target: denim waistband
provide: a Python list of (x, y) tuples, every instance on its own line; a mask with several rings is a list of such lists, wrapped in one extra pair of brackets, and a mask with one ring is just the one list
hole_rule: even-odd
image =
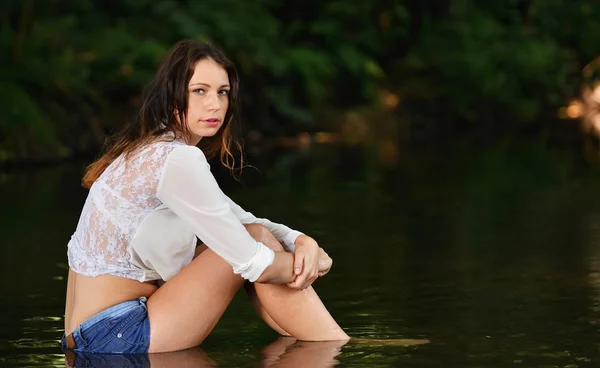
[(94, 315), (81, 324), (79, 327), (84, 329), (89, 327), (100, 321), (106, 317), (106, 316), (117, 317), (129, 312), (132, 308), (141, 304), (144, 308), (148, 308), (146, 306), (147, 298), (143, 296), (135, 300), (126, 301), (113, 306), (106, 309)]

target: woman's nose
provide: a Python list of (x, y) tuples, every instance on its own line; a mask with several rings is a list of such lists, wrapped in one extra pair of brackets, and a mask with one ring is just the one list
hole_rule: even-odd
[(205, 108), (210, 111), (218, 111), (220, 108), (221, 103), (217, 94), (210, 93), (209, 92), (204, 100), (205, 104)]

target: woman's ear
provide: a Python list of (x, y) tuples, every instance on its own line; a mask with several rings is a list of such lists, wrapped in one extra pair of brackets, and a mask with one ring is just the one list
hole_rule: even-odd
[(179, 112), (179, 110), (178, 109), (174, 109), (173, 112), (175, 118), (178, 123), (181, 124), (182, 122), (181, 123), (181, 118)]

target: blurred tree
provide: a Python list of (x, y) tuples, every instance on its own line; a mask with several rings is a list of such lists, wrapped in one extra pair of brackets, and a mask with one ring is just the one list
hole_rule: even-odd
[(377, 106), (381, 87), (401, 97), (398, 112), (423, 115), (434, 132), (459, 130), (511, 134), (525, 130), (540, 137), (556, 107), (577, 91), (579, 69), (599, 54), (600, 42), (593, 37), (600, 29), (600, 4), (583, 0), (492, 0), (484, 2), (469, 0), (404, 1), (396, 0), (348, 1), (286, 0), (202, 0), (122, 0), (82, 0), (75, 3), (60, 1), (6, 0), (0, 4), (2, 25), (0, 31), (0, 95), (0, 163), (28, 159), (53, 159), (96, 150), (108, 132), (123, 124), (135, 111), (142, 85), (148, 81), (168, 47), (181, 38), (209, 39), (221, 45), (238, 66), (241, 75), (245, 125), (274, 136), (315, 128), (314, 113), (325, 107), (350, 108), (359, 105)]
[(598, 31), (600, 6), (584, 0), (566, 1), (517, 0), (477, 2), (469, 0), (439, 1), (433, 12), (423, 4), (407, 7), (411, 14), (421, 13), (417, 27), (411, 28), (411, 35), (415, 40), (406, 57), (396, 61), (396, 67), (391, 72), (391, 80), (405, 99), (405, 108), (423, 109), (426, 105), (429, 118), (436, 120), (434, 130), (445, 132), (452, 131), (480, 131), (488, 135), (527, 133), (540, 137), (555, 118), (555, 111), (567, 98), (577, 94), (581, 67), (600, 53), (600, 42), (589, 36)]

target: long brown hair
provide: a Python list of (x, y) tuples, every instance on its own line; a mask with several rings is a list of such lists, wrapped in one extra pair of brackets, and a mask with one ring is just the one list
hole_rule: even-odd
[(115, 135), (108, 138), (104, 146), (104, 153), (87, 168), (82, 184), (88, 189), (112, 162), (123, 154), (127, 156), (144, 145), (155, 141), (169, 131), (173, 139), (182, 138), (189, 142), (191, 135), (188, 127), (186, 114), (188, 106), (188, 84), (193, 74), (197, 62), (206, 59), (212, 59), (226, 70), (230, 82), (229, 106), (225, 116), (224, 123), (215, 136), (201, 140), (201, 148), (209, 160), (219, 154), (221, 163), (233, 172), (236, 161), (233, 152), (233, 145), (239, 150), (241, 163), (243, 164), (241, 143), (235, 139), (237, 124), (236, 114), (239, 103), (239, 78), (234, 65), (219, 48), (211, 44), (194, 40), (183, 40), (174, 45), (165, 57), (152, 80), (146, 87), (143, 94), (141, 108), (134, 122), (127, 125)]

